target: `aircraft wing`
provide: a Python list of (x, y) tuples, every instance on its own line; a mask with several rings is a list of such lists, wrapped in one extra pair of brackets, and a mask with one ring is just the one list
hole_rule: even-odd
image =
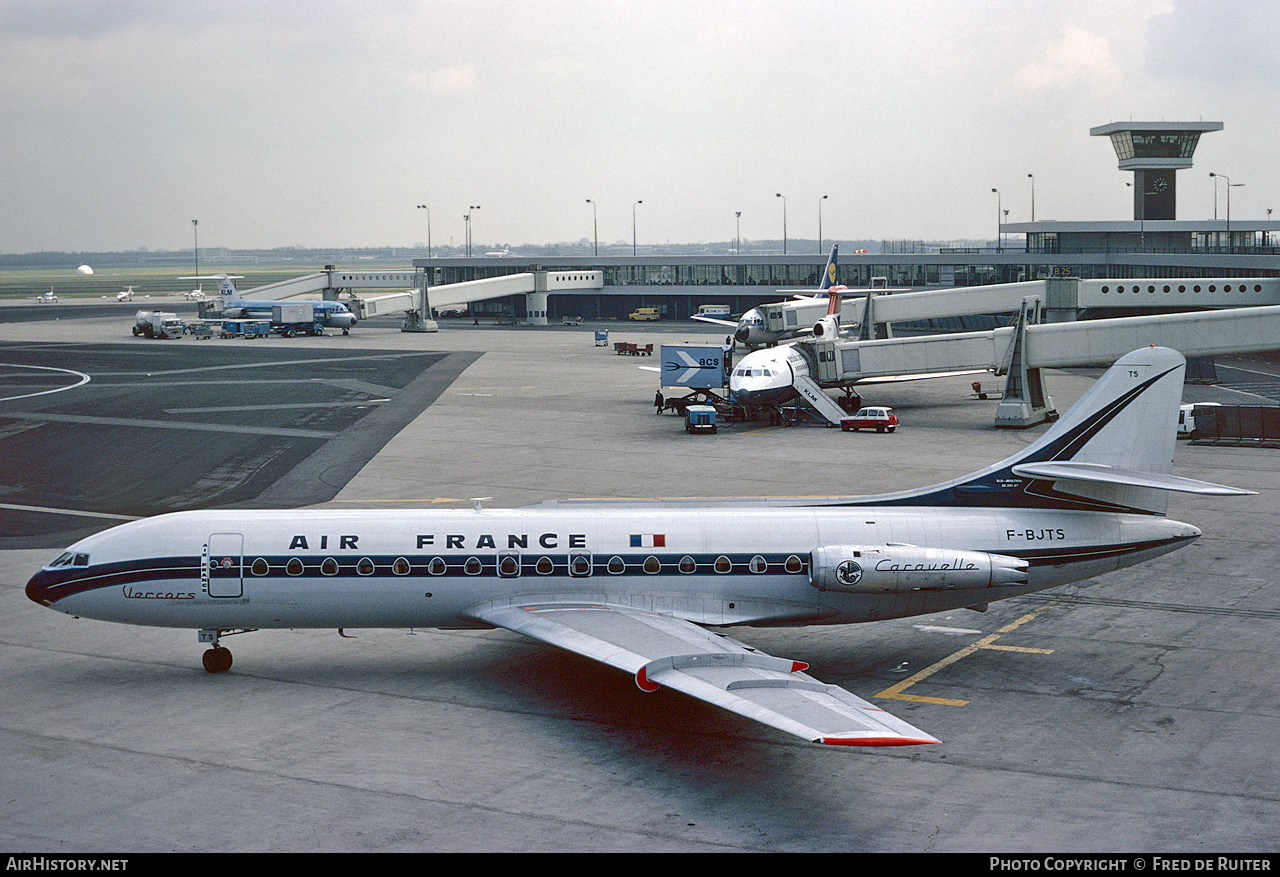
[(503, 602), (483, 605), (470, 613), (476, 618), (634, 674), (638, 687), (651, 692), (663, 685), (806, 740), (825, 744), (882, 746), (935, 743), (940, 741), (837, 686), (825, 684), (802, 672), (809, 665), (788, 659), (776, 658), (681, 619), (618, 606), (556, 602)]
[(738, 324), (737, 322), (719, 319), (701, 315), (692, 315), (691, 319), (695, 321), (705, 322), (728, 327), (736, 328)]

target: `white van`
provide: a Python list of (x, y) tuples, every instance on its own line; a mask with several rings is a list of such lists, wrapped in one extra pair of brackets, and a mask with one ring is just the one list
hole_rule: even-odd
[(1198, 412), (1203, 418), (1203, 409), (1210, 407), (1220, 407), (1220, 403), (1213, 402), (1186, 404), (1180, 406), (1177, 429), (1178, 438), (1193, 438), (1197, 437), (1195, 418)]

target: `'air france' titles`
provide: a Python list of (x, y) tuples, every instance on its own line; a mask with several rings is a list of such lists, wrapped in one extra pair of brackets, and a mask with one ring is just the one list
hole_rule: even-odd
[[(536, 547), (549, 550), (560, 548), (583, 549), (587, 547), (586, 534), (572, 533), (566, 536), (552, 532), (531, 536), (527, 534), (509, 534), (497, 536), (490, 534), (481, 534), (473, 538), (467, 534), (417, 534), (416, 539), (416, 549), (474, 550), (489, 549), (498, 550), (500, 540), (505, 540), (504, 550), (528, 549), (532, 544)], [(314, 550), (329, 550), (331, 539), (336, 541), (336, 550), (358, 551), (360, 536), (356, 534), (320, 535)], [(314, 549), (307, 535), (299, 534), (291, 537), (289, 551), (307, 551)]]

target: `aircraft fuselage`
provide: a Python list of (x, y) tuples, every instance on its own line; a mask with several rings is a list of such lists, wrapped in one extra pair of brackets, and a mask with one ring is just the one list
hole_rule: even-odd
[(730, 376), (730, 397), (746, 405), (782, 405), (795, 399), (799, 396), (794, 386), (797, 375), (809, 376), (809, 364), (792, 343), (780, 346), (753, 351), (737, 361)]
[[(894, 508), (866, 505), (792, 508), (550, 509), (389, 511), (181, 512), (126, 524), (81, 540), (29, 580), (27, 597), (72, 615), (111, 621), (182, 628), (425, 627), (452, 628), (478, 626), (471, 613), (490, 601), (552, 598), (617, 605), (681, 618), (700, 624), (840, 624), (909, 616), (984, 603), (1097, 575), (1172, 551), (1198, 536), (1199, 529), (1160, 516), (1029, 509)], [(831, 578), (834, 570), (813, 567), (835, 549), (862, 548), (863, 581)], [(986, 574), (975, 565), (990, 555), (1000, 567), (1023, 564), (1022, 582)], [(900, 547), (883, 557), (873, 551), (897, 543), (928, 546), (930, 551)]]
[[(357, 318), (346, 305), (339, 302), (314, 302), (314, 311), (317, 321), (328, 327), (347, 330), (356, 326)], [(223, 316), (233, 319), (251, 318), (272, 319), (274, 305), (289, 304), (284, 302), (238, 300), (233, 304), (224, 305)]]

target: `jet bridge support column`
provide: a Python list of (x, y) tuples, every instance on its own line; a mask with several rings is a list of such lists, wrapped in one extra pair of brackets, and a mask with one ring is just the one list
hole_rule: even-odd
[(532, 271), (534, 287), (534, 291), (526, 293), (526, 321), (527, 325), (544, 326), (548, 324), (547, 314), (548, 308), (548, 272), (544, 270)]
[(416, 307), (406, 311), (401, 332), (438, 332), (438, 324), (431, 316), (428, 293), (428, 285), (426, 275), (426, 269), (420, 267), (415, 270), (415, 292), (418, 303)]
[(1054, 421), (1058, 416), (1051, 397), (1046, 392), (1040, 369), (1028, 367), (1025, 353), (1026, 329), (1029, 324), (1039, 323), (1041, 304), (1038, 299), (1028, 298), (1023, 300), (1011, 340), (999, 373), (1007, 376), (1002, 400), (996, 410), (995, 426), (1005, 428), (1025, 428), (1047, 421)]

